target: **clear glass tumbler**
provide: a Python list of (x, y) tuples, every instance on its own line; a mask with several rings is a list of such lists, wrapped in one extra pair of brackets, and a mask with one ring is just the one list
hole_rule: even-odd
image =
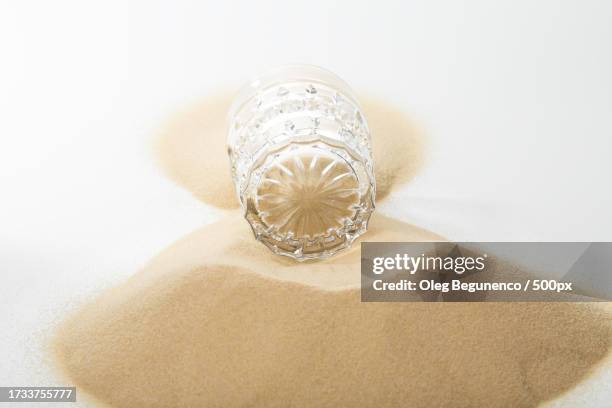
[(278, 254), (301, 260), (326, 258), (350, 246), (355, 239), (366, 231), (371, 214), (375, 206), (375, 182), (372, 159), (370, 133), (363, 113), (349, 86), (332, 72), (313, 66), (296, 65), (278, 68), (256, 79), (240, 92), (229, 111), (228, 149), (233, 179), (242, 208), (256, 238)]

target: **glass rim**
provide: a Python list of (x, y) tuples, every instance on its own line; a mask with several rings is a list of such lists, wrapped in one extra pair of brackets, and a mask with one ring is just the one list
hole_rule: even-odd
[(249, 100), (251, 100), (256, 93), (284, 83), (299, 82), (312, 82), (330, 86), (339, 91), (353, 103), (361, 109), (360, 105), (352, 89), (347, 82), (331, 71), (316, 65), (310, 64), (285, 64), (263, 71), (263, 73), (255, 76), (239, 88), (228, 110), (227, 117), (228, 124)]

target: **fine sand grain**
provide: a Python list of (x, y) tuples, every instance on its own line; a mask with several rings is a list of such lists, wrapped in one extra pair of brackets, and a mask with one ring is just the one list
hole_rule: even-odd
[[(73, 313), (58, 329), (53, 344), (55, 359), (69, 381), (101, 402), (116, 407), (367, 407), (371, 406), (452, 407), (462, 406), (532, 407), (566, 392), (589, 374), (609, 354), (612, 318), (609, 304), (562, 303), (360, 303), (359, 245), (325, 262), (298, 263), (273, 255), (255, 240), (238, 211), (231, 211), (221, 220), (196, 231), (176, 242), (123, 284), (105, 292)], [(228, 98), (207, 100), (169, 125), (158, 143), (158, 157), (167, 174), (205, 202), (224, 208), (235, 207), (234, 191), (228, 175), (223, 124)], [(376, 175), (382, 197), (416, 174), (423, 148), (408, 122), (386, 105), (369, 104), (368, 112), (378, 151)], [(365, 241), (418, 241), (441, 240), (438, 235), (375, 212)], [(408, 145), (398, 148), (400, 133)], [(379, 122), (386, 114), (391, 120)]]

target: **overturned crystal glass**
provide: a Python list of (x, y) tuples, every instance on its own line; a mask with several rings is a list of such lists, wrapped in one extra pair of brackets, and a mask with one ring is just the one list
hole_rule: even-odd
[(375, 206), (375, 182), (372, 159), (370, 134), (363, 112), (348, 85), (333, 73), (318, 67), (298, 65), (281, 67), (253, 81), (240, 92), (230, 109), (229, 120), (228, 150), (232, 175), (242, 208), (256, 238), (277, 254), (291, 257), (299, 261), (326, 258), (350, 246), (355, 239), (366, 231), (371, 214)]

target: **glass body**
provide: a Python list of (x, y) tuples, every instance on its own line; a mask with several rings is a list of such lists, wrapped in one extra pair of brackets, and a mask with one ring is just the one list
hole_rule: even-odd
[(289, 256), (297, 260), (318, 259), (328, 257), (350, 246), (355, 239), (366, 231), (370, 217), (375, 205), (375, 189), (370, 136), (366, 120), (356, 99), (347, 84), (331, 72), (318, 67), (298, 65), (278, 68), (256, 79), (240, 92), (230, 109), (229, 118), (228, 150), (233, 180), (246, 219), (251, 226), (255, 237), (277, 254)]

